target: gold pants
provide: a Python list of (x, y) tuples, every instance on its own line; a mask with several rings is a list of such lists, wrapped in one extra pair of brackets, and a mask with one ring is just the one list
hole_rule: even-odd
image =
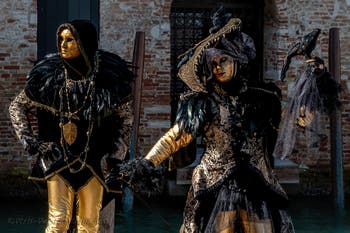
[[(272, 224), (270, 219), (260, 219), (262, 220), (254, 219), (249, 219), (247, 212), (244, 210), (240, 210), (241, 219), (243, 227), (244, 233), (273, 233), (272, 228)], [(215, 225), (216, 225), (215, 230), (215, 232), (222, 233), (234, 233), (235, 231), (234, 223), (232, 220), (236, 218), (237, 211), (222, 211), (216, 220)]]
[(99, 213), (102, 205), (103, 191), (103, 187), (95, 177), (94, 177), (83, 187), (75, 194), (73, 190), (68, 186), (66, 184), (60, 176), (56, 175), (47, 181), (48, 191), (48, 222), (45, 233), (66, 233), (69, 227), (72, 217), (74, 202), (74, 197), (76, 194), (77, 200), (77, 209), (76, 213), (77, 223), (77, 233), (97, 233), (99, 226)]

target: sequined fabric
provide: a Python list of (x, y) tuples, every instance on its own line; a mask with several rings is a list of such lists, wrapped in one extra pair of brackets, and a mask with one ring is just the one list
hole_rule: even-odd
[[(195, 169), (193, 175), (193, 185), (195, 194), (209, 189), (221, 181), (223, 177), (227, 177), (234, 170), (237, 165), (237, 161), (242, 160), (248, 160), (248, 164), (253, 170), (257, 171), (272, 188), (284, 195), (286, 195), (271, 173), (267, 156), (264, 152), (263, 141), (263, 137), (259, 131), (260, 129), (245, 129), (244, 126), (250, 126), (253, 122), (248, 123), (249, 119), (242, 114), (249, 112), (248, 108), (255, 108), (247, 104), (239, 103), (237, 98), (228, 97), (221, 99), (218, 96), (211, 100), (215, 103), (217, 114), (212, 122), (208, 125), (204, 135), (204, 143), (207, 145), (200, 164)], [(268, 122), (268, 119), (263, 119), (263, 114), (260, 120)], [(231, 110), (235, 107), (235, 111)], [(248, 119), (244, 121), (240, 119)]]
[[(248, 88), (235, 96), (224, 95), (215, 90), (206, 100), (206, 123), (203, 130), (203, 142), (205, 146), (205, 150), (199, 165), (193, 170), (192, 185), (188, 195), (184, 215), (184, 221), (180, 231), (185, 233), (200, 232), (225, 232), (217, 229), (212, 224), (222, 222), (223, 231), (226, 223), (232, 225), (227, 232), (235, 232), (234, 223), (245, 213), (237, 211), (241, 208), (251, 208), (247, 213), (254, 217), (254, 212), (258, 209), (264, 210), (267, 214), (260, 218), (256, 218), (256, 221), (263, 224), (254, 223), (254, 220), (246, 222), (245, 228), (256, 229), (263, 228), (268, 232), (280, 232), (275, 229), (280, 227), (282, 220), (273, 218), (270, 203), (274, 202), (274, 204), (284, 209), (287, 196), (274, 175), (269, 160), (269, 155), (266, 151), (266, 138), (270, 136), (268, 132), (276, 130), (272, 124), (273, 114), (280, 114), (279, 109), (279, 98), (271, 92)], [(223, 210), (215, 210), (214, 206), (226, 201), (235, 204), (235, 208), (227, 209), (235, 214), (224, 214)], [(232, 181), (235, 188), (230, 191), (224, 192), (223, 188), (232, 187)], [(250, 204), (232, 199), (233, 195), (241, 200), (247, 200)], [(276, 103), (277, 113), (268, 110)], [(251, 197), (250, 193), (261, 192), (260, 196)], [(294, 232), (290, 226), (285, 232)], [(209, 223), (209, 218), (217, 219)], [(292, 222), (286, 217), (283, 221)], [(260, 204), (256, 206), (257, 199)]]

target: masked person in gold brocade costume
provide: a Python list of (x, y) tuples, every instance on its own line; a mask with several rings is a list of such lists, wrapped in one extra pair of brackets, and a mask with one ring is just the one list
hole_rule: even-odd
[[(16, 134), (26, 150), (35, 160), (30, 179), (38, 181), (46, 181), (48, 190), (48, 223), (45, 232), (67, 232), (72, 218), (73, 208), (77, 203), (76, 217), (77, 223), (77, 232), (98, 232), (99, 224), (99, 214), (102, 204), (104, 190), (117, 193), (122, 193), (118, 187), (111, 188), (106, 186), (104, 180), (111, 165), (126, 159), (133, 120), (132, 115), (131, 82), (134, 74), (129, 70), (126, 62), (115, 54), (98, 49), (98, 42), (96, 28), (87, 20), (76, 20), (59, 26), (57, 32), (57, 54), (50, 54), (36, 63), (28, 75), (25, 88), (12, 102), (9, 108), (11, 118)], [(32, 122), (28, 121), (28, 116), (31, 112), (36, 116), (38, 127), (38, 134), (33, 133)]]
[(260, 83), (249, 76), (251, 60), (255, 58), (255, 48), (253, 40), (246, 34), (240, 31), (241, 21), (237, 18), (230, 18), (187, 53), (185, 61), (181, 62), (178, 75), (186, 83), (189, 90), (181, 96), (175, 124), (159, 140), (144, 158), (137, 158), (121, 168), (118, 173), (111, 173), (107, 180), (112, 183), (113, 179), (127, 179), (135, 188), (139, 187), (138, 181), (146, 175), (152, 174), (152, 170), (170, 157), (181, 148), (186, 146), (198, 136), (202, 136), (205, 149), (198, 166), (194, 169), (192, 177), (192, 184), (188, 193), (183, 216), (183, 223), (180, 230), (181, 233), (279, 233), (294, 233), (293, 225), (286, 211), (288, 198), (273, 173), (270, 158), (273, 149), (281, 114), (280, 91), (273, 83)]

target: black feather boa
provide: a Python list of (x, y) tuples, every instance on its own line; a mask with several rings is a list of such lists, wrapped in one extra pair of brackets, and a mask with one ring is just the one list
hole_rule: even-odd
[[(121, 58), (117, 55), (106, 51), (98, 50), (95, 55), (95, 68), (88, 78), (94, 76), (96, 92), (95, 98), (97, 107), (99, 113), (116, 105), (131, 94), (131, 85), (134, 75), (128, 68), (128, 64)], [(50, 54), (36, 64), (35, 65), (27, 77), (27, 84), (25, 90), (26, 95), (32, 100), (42, 105), (58, 110), (60, 102), (59, 96), (59, 92), (63, 85), (66, 79), (64, 63), (59, 54)]]
[(181, 96), (180, 99), (177, 113), (175, 122), (178, 124), (180, 132), (184, 131), (190, 133), (194, 136), (199, 133), (205, 122), (205, 118), (206, 112), (205, 110), (206, 96), (204, 93), (190, 92)]

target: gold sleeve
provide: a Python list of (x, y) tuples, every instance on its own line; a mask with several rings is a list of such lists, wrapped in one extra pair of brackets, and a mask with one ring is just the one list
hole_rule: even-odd
[(146, 156), (145, 159), (150, 160), (156, 167), (160, 164), (167, 158), (174, 153), (183, 147), (187, 146), (193, 139), (192, 135), (183, 131), (182, 132), (180, 136), (179, 133), (179, 127), (176, 123), (172, 128), (167, 131), (157, 142), (152, 148)]

